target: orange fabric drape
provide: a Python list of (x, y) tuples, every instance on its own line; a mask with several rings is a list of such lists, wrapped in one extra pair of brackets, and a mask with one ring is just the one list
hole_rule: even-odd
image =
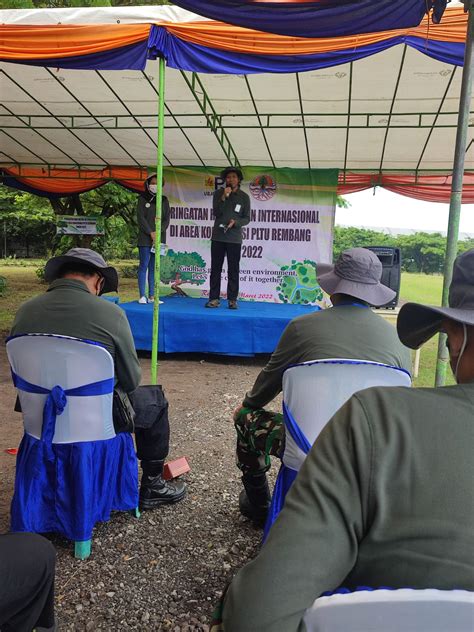
[(56, 194), (72, 195), (72, 194), (85, 192), (101, 186), (111, 179), (115, 180), (124, 186), (140, 191), (143, 189), (143, 184), (148, 175), (146, 169), (134, 168), (111, 167), (98, 170), (53, 169), (49, 170), (40, 168), (16, 167), (9, 167), (2, 169), (6, 174), (15, 178), (27, 186), (40, 191)]
[[(4, 167), (3, 171), (31, 188), (48, 193), (69, 195), (88, 191), (103, 185), (111, 179), (124, 186), (140, 193), (148, 173), (146, 169), (134, 167), (109, 167), (99, 170), (54, 169), (49, 170), (36, 167)], [(405, 196), (431, 202), (450, 203), (452, 174), (416, 175), (401, 173), (354, 173), (348, 172), (344, 175), (341, 171), (337, 191), (338, 195), (346, 195), (378, 186)], [(463, 203), (474, 203), (474, 172), (470, 171), (465, 173), (462, 199)]]
[[(387, 174), (375, 172), (373, 173), (348, 173), (339, 175), (339, 182), (337, 191), (339, 195), (346, 195), (378, 186), (399, 194), (412, 198), (430, 202), (450, 203), (452, 177), (451, 174), (417, 175), (391, 173)], [(474, 203), (474, 172), (466, 172), (464, 176), (462, 202), (466, 204)]]
[(437, 25), (431, 23), (431, 17), (427, 15), (418, 27), (332, 38), (315, 38), (293, 37), (267, 33), (214, 21), (178, 24), (174, 23), (164, 24), (168, 32), (188, 42), (227, 51), (269, 55), (312, 54), (358, 48), (400, 36), (414, 36), (426, 39), (451, 42), (465, 42), (468, 18), (461, 7), (445, 11), (442, 22)]
[(26, 59), (44, 59), (62, 57), (72, 57), (102, 52), (137, 43), (148, 39), (151, 24), (99, 24), (97, 25), (52, 25), (48, 26), (0, 25), (0, 58), (5, 59), (19, 60)]

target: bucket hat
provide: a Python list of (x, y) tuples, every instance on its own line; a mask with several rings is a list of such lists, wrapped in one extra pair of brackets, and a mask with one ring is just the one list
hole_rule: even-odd
[(474, 248), (458, 256), (454, 262), (452, 279), (449, 291), (448, 307), (442, 307), (412, 303), (407, 303), (401, 307), (397, 322), (397, 329), (399, 337), (403, 344), (415, 350), (441, 330), (443, 319), (448, 318), (467, 325), (474, 325)]
[(98, 271), (105, 281), (101, 293), (116, 292), (118, 288), (118, 275), (116, 269), (107, 265), (105, 261), (101, 255), (93, 250), (85, 248), (72, 248), (63, 255), (57, 256), (52, 258), (46, 263), (44, 275), (46, 281), (51, 282), (58, 278), (62, 267), (66, 264), (73, 263), (77, 263), (86, 264)]
[(352, 248), (342, 252), (335, 265), (325, 264), (318, 264), (317, 269), (318, 281), (323, 290), (330, 295), (338, 293), (346, 294), (359, 299), (374, 306), (382, 306), (395, 298), (396, 292), (382, 284), (380, 280), (382, 275), (382, 264), (376, 255), (370, 250), (363, 248)]

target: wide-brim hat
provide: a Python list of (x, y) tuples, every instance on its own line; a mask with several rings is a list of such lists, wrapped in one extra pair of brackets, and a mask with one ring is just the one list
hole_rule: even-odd
[(449, 290), (449, 307), (426, 305), (415, 303), (406, 303), (401, 309), (397, 321), (397, 329), (399, 337), (403, 344), (415, 350), (441, 330), (443, 321), (447, 318), (467, 325), (474, 325), (474, 248), (458, 256), (454, 264), (452, 281)]
[(353, 248), (342, 252), (335, 265), (317, 264), (317, 275), (318, 281), (323, 290), (329, 295), (341, 293), (349, 295), (374, 306), (380, 306), (390, 302), (395, 298), (396, 292), (384, 285), (380, 281), (382, 274), (382, 264), (376, 255), (370, 250), (363, 248)]
[(239, 180), (239, 181), (243, 181), (243, 176), (242, 172), (238, 167), (234, 167), (230, 166), (221, 171), (221, 179), (225, 179), (228, 174), (231, 173), (236, 173)]
[(118, 274), (115, 268), (108, 266), (102, 256), (93, 250), (85, 248), (73, 248), (63, 255), (57, 256), (50, 259), (46, 264), (44, 273), (44, 277), (47, 282), (51, 282), (55, 280), (59, 277), (61, 269), (66, 264), (74, 263), (86, 264), (92, 268), (97, 270), (104, 279), (104, 285), (100, 293), (101, 294), (118, 291)]

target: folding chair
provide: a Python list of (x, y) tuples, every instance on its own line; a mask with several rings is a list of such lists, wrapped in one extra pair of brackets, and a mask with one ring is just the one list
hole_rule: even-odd
[(395, 590), (381, 589), (370, 591), (362, 590), (346, 594), (336, 594), (318, 598), (306, 612), (303, 620), (308, 632), (399, 632), (403, 631), (416, 632), (471, 632), (474, 628), (474, 593), (462, 590), (446, 590), (426, 589), (416, 590), (404, 588)]
[(283, 376), (283, 411), (285, 427), (285, 446), (282, 462), (273, 493), (272, 502), (264, 532), (264, 540), (283, 506), (284, 499), (312, 445), (323, 428), (336, 411), (356, 392), (374, 386), (411, 386), (410, 374), (405, 370), (380, 363), (351, 359), (324, 359), (299, 364), (287, 369)]
[(48, 532), (58, 533), (75, 542), (75, 556), (84, 559), (90, 555), (92, 531), (96, 522), (109, 520), (112, 510), (137, 511), (138, 499), (138, 469), (133, 440), (129, 433), (115, 434), (112, 416), (112, 403), (114, 383), (114, 365), (110, 353), (98, 343), (65, 336), (38, 334), (12, 336), (7, 342), (7, 352), (12, 371), (13, 382), (17, 389), (23, 415), (24, 431), (17, 458), (15, 488), (11, 509), (11, 531)]

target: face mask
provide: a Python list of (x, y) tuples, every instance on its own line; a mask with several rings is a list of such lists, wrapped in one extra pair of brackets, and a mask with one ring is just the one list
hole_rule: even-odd
[(457, 360), (455, 369), (454, 374), (456, 381), (459, 385), (458, 372), (458, 371), (462, 357), (467, 345), (468, 338), (467, 333), (467, 329), (466, 324), (463, 323), (463, 330), (464, 334), (463, 343)]
[(157, 189), (157, 185), (150, 184), (148, 187), (149, 191), (154, 195), (156, 195)]

